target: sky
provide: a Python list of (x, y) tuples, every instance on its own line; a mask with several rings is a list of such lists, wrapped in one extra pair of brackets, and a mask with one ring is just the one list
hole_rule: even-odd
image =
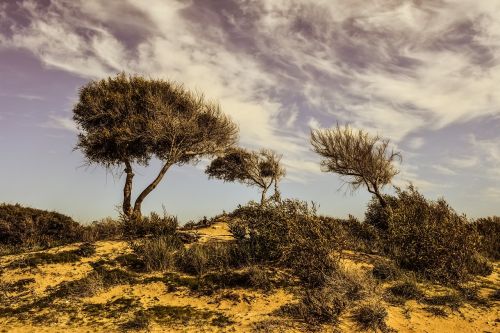
[[(500, 214), (500, 22), (500, 1), (495, 0), (176, 0), (0, 0), (0, 202), (15, 203), (62, 212), (82, 222), (118, 215), (124, 180), (121, 169), (107, 170), (97, 165), (86, 165), (85, 157), (75, 148), (78, 130), (72, 120), (72, 109), (77, 100), (78, 88), (88, 82), (124, 72), (178, 81), (220, 103), (222, 110), (240, 126), (240, 145), (250, 149), (269, 148), (282, 154), (287, 173), (281, 187), (283, 196), (318, 203), (320, 213), (341, 217), (352, 215), (362, 217), (370, 198), (366, 190), (348, 193), (336, 174), (320, 172), (319, 161), (309, 143), (310, 129), (345, 124), (391, 140), (392, 147), (402, 153), (403, 160), (393, 184), (404, 187), (411, 182), (429, 199), (445, 198), (457, 211), (473, 218)], [(166, 210), (184, 222), (234, 209), (237, 205), (259, 199), (259, 189), (208, 179), (203, 171), (208, 161), (202, 161), (198, 165), (174, 167), (143, 204), (143, 212)], [(149, 167), (136, 169), (135, 195), (156, 176), (161, 164), (154, 160)]]

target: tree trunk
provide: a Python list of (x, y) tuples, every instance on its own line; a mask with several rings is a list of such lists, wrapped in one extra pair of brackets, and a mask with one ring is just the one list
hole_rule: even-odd
[(153, 191), (162, 179), (165, 174), (168, 170), (173, 164), (173, 163), (168, 162), (164, 164), (156, 178), (140, 193), (135, 202), (133, 211), (132, 215), (137, 218), (141, 218), (142, 217), (141, 208), (142, 203), (146, 196)]
[(376, 191), (375, 195), (376, 195), (380, 203), (383, 208), (387, 208), (388, 205), (387, 202), (383, 196), (377, 191)]
[(126, 217), (130, 217), (132, 213), (131, 201), (132, 187), (132, 183), (134, 175), (130, 162), (130, 161), (126, 160), (124, 161), (125, 165), (125, 169), (126, 177), (124, 188), (123, 191), (124, 195), (123, 204), (122, 209), (123, 207), (123, 212)]
[(277, 202), (280, 202), (281, 200), (281, 194), (279, 190), (278, 181), (278, 179), (276, 178), (274, 178), (274, 196)]
[(260, 205), (263, 206), (266, 200), (266, 194), (268, 187), (264, 187), (266, 188), (263, 188), (261, 195), (261, 200)]

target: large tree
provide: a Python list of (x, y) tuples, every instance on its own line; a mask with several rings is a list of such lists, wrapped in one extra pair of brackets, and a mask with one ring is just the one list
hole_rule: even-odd
[[(76, 148), (82, 151), (90, 163), (100, 164), (108, 168), (122, 167), (126, 176), (123, 194), (123, 214), (128, 217), (141, 218), (141, 205), (146, 196), (154, 190), (170, 167), (198, 161), (202, 157), (219, 155), (235, 144), (238, 136), (238, 129), (231, 119), (222, 113), (218, 104), (207, 100), (200, 94), (189, 91), (180, 84), (160, 79), (148, 79), (137, 75), (131, 76), (122, 73), (116, 76), (96, 81), (92, 81), (80, 88), (78, 101), (73, 110), (74, 114), (73, 118), (79, 127), (80, 132)], [(158, 158), (162, 163), (162, 167), (152, 182), (139, 193), (132, 206), (133, 165), (147, 165), (152, 158)]]
[(210, 177), (232, 182), (236, 181), (251, 186), (258, 186), (261, 190), (261, 205), (267, 201), (266, 194), (270, 187), (274, 184), (275, 197), (279, 197), (278, 183), (285, 174), (285, 170), (281, 163), (281, 156), (269, 149), (263, 149), (257, 152), (248, 150), (241, 148), (236, 148), (229, 151), (225, 154), (214, 159), (205, 171)]
[(378, 135), (372, 136), (362, 130), (354, 130), (347, 125), (342, 127), (337, 124), (336, 128), (328, 129), (317, 129), (311, 131), (311, 143), (316, 153), (323, 157), (321, 164), (322, 171), (327, 172), (333, 172), (339, 174), (344, 183), (349, 185), (353, 190), (357, 190), (360, 186), (365, 186), (369, 192), (376, 196), (383, 207), (388, 205), (381, 192), (381, 188), (390, 183), (394, 176), (400, 172), (395, 166), (394, 162), (401, 159), (400, 153), (389, 149), (389, 140), (380, 138)]

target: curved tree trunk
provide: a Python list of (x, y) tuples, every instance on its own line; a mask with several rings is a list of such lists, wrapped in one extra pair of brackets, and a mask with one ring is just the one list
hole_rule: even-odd
[(141, 208), (142, 203), (146, 196), (153, 191), (160, 182), (165, 174), (168, 170), (173, 164), (173, 163), (168, 162), (164, 164), (156, 178), (140, 193), (135, 202), (134, 207), (132, 214), (135, 218), (139, 218), (140, 219), (142, 217)]
[(376, 191), (376, 193), (374, 193), (378, 199), (380, 203), (383, 208), (387, 208), (388, 206), (387, 202), (383, 196), (378, 192), (380, 191)]
[(126, 177), (124, 188), (123, 191), (124, 195), (123, 204), (122, 206), (123, 212), (126, 217), (130, 217), (132, 214), (131, 200), (132, 188), (132, 183), (134, 175), (131, 165), (130, 161), (126, 160), (124, 161), (125, 165), (125, 169)]

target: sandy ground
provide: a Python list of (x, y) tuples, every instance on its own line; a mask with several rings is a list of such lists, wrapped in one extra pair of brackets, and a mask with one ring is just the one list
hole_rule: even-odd
[[(280, 322), (273, 312), (285, 304), (296, 301), (292, 291), (278, 288), (268, 292), (246, 289), (218, 290), (210, 295), (200, 295), (182, 286), (170, 291), (161, 280), (152, 278), (161, 278), (161, 273), (151, 274), (142, 274), (140, 278), (151, 278), (148, 282), (118, 285), (102, 290), (94, 296), (56, 300), (53, 306), (14, 316), (0, 315), (0, 332), (120, 332), (124, 330), (118, 324), (128, 320), (140, 309), (149, 309), (156, 306), (171, 306), (182, 310), (177, 320), (152, 321), (148, 331), (155, 332), (235, 332), (266, 331), (259, 322)], [(126, 242), (118, 241), (97, 242), (97, 253), (78, 262), (66, 264), (44, 264), (34, 268), (7, 268), (7, 264), (25, 255), (0, 256), (0, 283), (6, 287), (22, 279), (34, 278), (34, 282), (28, 284), (23, 290), (0, 293), (0, 311), (6, 307), (15, 308), (45, 296), (62, 282), (81, 279), (93, 270), (90, 264), (102, 260), (109, 260), (131, 251)], [(457, 310), (444, 307), (447, 317), (436, 316), (425, 310), (425, 305), (412, 300), (401, 306), (388, 305), (388, 325), (399, 332), (434, 332), (438, 333), (500, 332), (500, 302), (494, 302), (488, 307), (475, 307), (466, 303)], [(225, 223), (217, 223), (210, 227), (197, 230), (201, 237), (199, 241), (204, 242), (212, 239), (225, 240), (232, 238)], [(496, 262), (494, 273), (485, 278), (478, 278), (474, 283), (480, 287), (481, 294), (488, 295), (500, 287), (500, 264)], [(342, 262), (349, 269), (367, 270), (371, 268), (371, 259), (369, 255), (347, 252)], [(340, 332), (360, 332), (346, 314), (339, 326)], [(289, 325), (276, 332), (294, 332), (308, 331), (299, 326)], [(443, 292), (437, 286), (421, 286), (427, 294)], [(231, 322), (221, 325), (214, 324), (214, 318), (226, 318)], [(76, 248), (69, 246), (46, 251), (53, 253)], [(333, 327), (324, 327), (324, 332), (333, 332)], [(87, 309), (98, 309), (93, 312)]]

